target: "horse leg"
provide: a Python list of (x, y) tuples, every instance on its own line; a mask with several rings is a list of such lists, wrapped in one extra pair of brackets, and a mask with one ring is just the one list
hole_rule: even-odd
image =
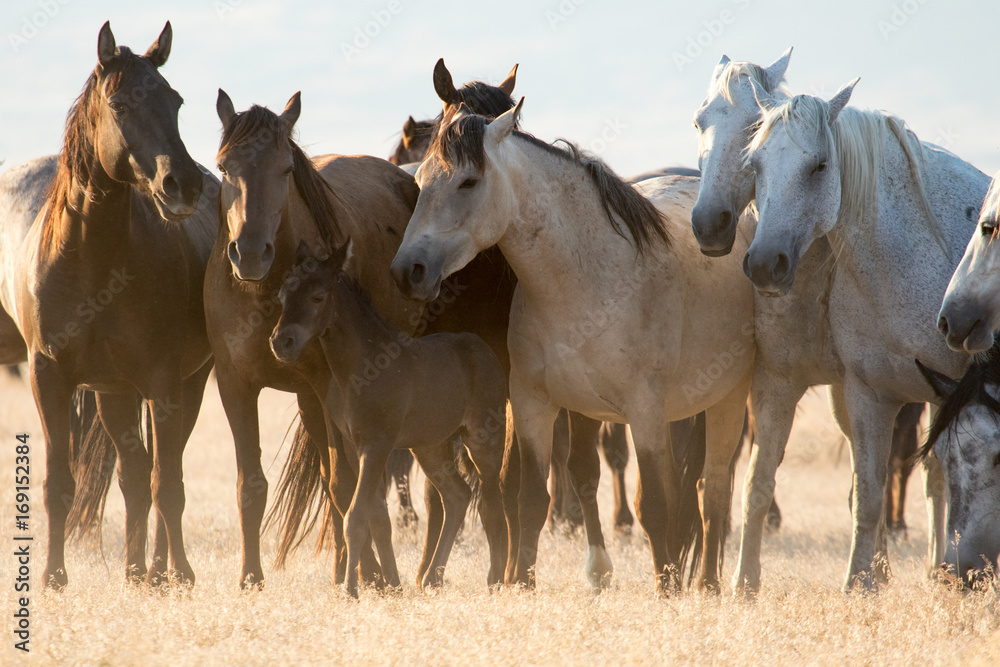
[(559, 408), (554, 403), (542, 401), (538, 388), (529, 385), (522, 381), (515, 368), (511, 373), (510, 388), (512, 410), (518, 441), (521, 477), (518, 498), (518, 512), (520, 535), (513, 581), (517, 584), (534, 588), (536, 579), (535, 567), (539, 537), (544, 525), (550, 498), (546, 487), (550, 467), (553, 427)]
[(636, 515), (647, 536), (653, 560), (656, 592), (662, 596), (679, 589), (680, 581), (678, 562), (679, 545), (674, 549), (668, 548), (668, 529), (672, 522), (679, 524), (680, 506), (680, 478), (671, 448), (667, 423), (661, 407), (638, 412), (644, 418), (630, 422), (635, 449), (638, 474), (635, 502)]
[(46, 587), (61, 589), (69, 582), (65, 566), (65, 540), (66, 520), (73, 503), (75, 484), (71, 471), (69, 446), (70, 436), (70, 406), (75, 387), (66, 379), (52, 360), (37, 353), (31, 356), (29, 372), (34, 399), (41, 418), (46, 449), (46, 477), (44, 485), (44, 502), (48, 519), (48, 550), (46, 566), (43, 575), (43, 581)]
[(756, 363), (751, 390), (751, 403), (755, 418), (755, 434), (743, 491), (743, 521), (739, 556), (733, 582), (734, 592), (739, 595), (753, 595), (759, 590), (761, 573), (760, 554), (764, 523), (774, 496), (776, 471), (782, 460), (790, 433), (797, 404), (808, 387), (791, 385), (786, 379), (773, 372), (762, 363)]
[(471, 499), (471, 491), (459, 473), (455, 463), (454, 450), (450, 441), (446, 441), (437, 446), (418, 449), (413, 452), (419, 465), (440, 495), (440, 501), (443, 506), (443, 520), (439, 536), (430, 562), (425, 568), (419, 584), (421, 588), (442, 586), (444, 577), (444, 570)]
[(720, 592), (719, 577), (724, 555), (724, 546), (727, 535), (733, 489), (733, 461), (741, 443), (751, 377), (749, 372), (744, 381), (738, 383), (724, 399), (706, 411), (706, 453), (702, 477), (698, 482), (698, 498), (702, 518), (703, 544), (702, 568), (697, 587), (716, 593)]
[(416, 578), (416, 583), (418, 587), (422, 586), (425, 574), (429, 569), (440, 538), (444, 520), (444, 507), (440, 494), (429, 477), (425, 477), (424, 492), (425, 506), (427, 513), (427, 526), (423, 550)]
[(610, 557), (607, 551), (601, 525), (597, 497), (601, 472), (600, 461), (597, 450), (597, 435), (602, 426), (600, 422), (572, 412), (570, 419), (570, 452), (568, 467), (574, 492), (579, 498), (588, 540), (588, 551), (586, 563), (586, 575), (593, 589), (599, 591), (610, 586), (613, 569)]
[[(500, 482), (504, 453), (504, 433), (496, 429), (496, 423), (487, 419), (487, 423), (479, 425), (464, 434), (463, 438), (479, 478), (479, 496), (478, 510), (487, 538), (490, 550), (490, 567), (487, 580), (489, 588), (498, 587), (504, 583), (505, 568), (508, 551), (507, 536)], [(471, 437), (477, 432), (486, 433), (488, 437), (483, 441)]]
[[(932, 450), (928, 456), (923, 459), (921, 467), (927, 504), (928, 520), (928, 530), (927, 577), (935, 577), (941, 570), (942, 566), (945, 562), (947, 505), (947, 482), (940, 462)], [(936, 417), (938, 407), (932, 404), (929, 407), (929, 415), (932, 422)]]
[[(503, 455), (503, 461), (500, 477), (500, 489), (504, 512), (507, 524), (507, 560), (504, 575), (504, 584), (513, 586), (519, 549), (520, 533), (520, 523), (518, 509), (520, 482), (520, 456), (519, 447), (514, 429), (508, 423), (508, 432)], [(510, 422), (510, 411), (508, 411), (508, 422)]]
[(625, 473), (629, 458), (626, 425), (607, 422), (602, 425), (599, 434), (599, 442), (606, 462), (613, 474), (612, 479), (614, 495), (614, 531), (622, 536), (630, 534), (634, 522), (634, 518), (628, 506)]
[(400, 509), (400, 513), (397, 522), (402, 529), (417, 525), (419, 520), (413, 506), (410, 490), (410, 474), (414, 460), (411, 452), (406, 449), (395, 449), (390, 453), (387, 465), (388, 475), (392, 481), (392, 485), (396, 490)]
[(582, 512), (579, 501), (572, 489), (567, 465), (571, 447), (570, 437), (569, 412), (561, 408), (553, 427), (553, 441), (551, 467), (552, 492), (549, 506), (548, 521), (551, 530), (555, 530), (558, 525), (562, 524), (566, 532), (573, 533), (581, 524)]
[(902, 404), (878, 395), (849, 374), (845, 380), (844, 394), (851, 421), (853, 438), (852, 453), (854, 477), (853, 502), (854, 530), (849, 567), (844, 590), (860, 589), (869, 591), (888, 580), (889, 571), (888, 561), (884, 554), (878, 552), (882, 546), (885, 531), (883, 505), (888, 461), (893, 425)]
[[(363, 546), (369, 536), (370, 519), (377, 494), (381, 489), (380, 481), (384, 476), (385, 462), (391, 449), (386, 443), (368, 443), (370, 450), (362, 449), (359, 453), (359, 469), (357, 485), (350, 505), (345, 516), (345, 533), (348, 550), (348, 562), (345, 589), (353, 598), (358, 598), (359, 568)], [(372, 525), (372, 533), (377, 529)]]
[(117, 452), (119, 485), (124, 498), (126, 511), (126, 580), (137, 581), (143, 579), (148, 572), (145, 562), (148, 518), (151, 505), (150, 483), (152, 466), (150, 456), (139, 437), (137, 429), (141, 428), (141, 397), (137, 394), (119, 394), (97, 393), (96, 398), (97, 410), (103, 427), (111, 438)]
[(242, 535), (242, 564), (240, 578), (240, 586), (245, 589), (263, 585), (263, 574), (260, 556), (260, 530), (266, 504), (268, 485), (261, 463), (260, 439), (257, 404), (260, 388), (245, 382), (231, 369), (221, 364), (217, 369), (217, 380), (221, 399), (234, 438), (237, 467), (237, 495)]
[[(153, 423), (153, 445), (152, 449), (153, 467), (151, 482), (153, 503), (165, 524), (169, 546), (170, 568), (176, 575), (180, 583), (193, 585), (195, 579), (193, 570), (186, 556), (183, 539), (182, 516), (185, 505), (182, 466), (185, 427), (183, 382), (179, 381), (168, 386), (162, 386), (148, 402)], [(147, 573), (147, 582), (154, 585), (160, 583), (160, 573), (154, 568)]]

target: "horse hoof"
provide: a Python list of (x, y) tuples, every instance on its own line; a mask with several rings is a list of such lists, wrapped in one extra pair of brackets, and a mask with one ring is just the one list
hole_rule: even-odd
[(264, 586), (263, 576), (251, 574), (247, 574), (240, 582), (240, 587), (242, 591), (258, 591), (263, 590)]
[(126, 568), (125, 579), (127, 584), (132, 585), (139, 585), (144, 583), (147, 573), (145, 566), (132, 565)]
[(586, 564), (586, 568), (588, 580), (592, 588), (595, 592), (599, 592), (610, 587), (613, 574), (613, 565), (609, 554), (605, 548), (597, 546), (589, 546)]
[(68, 583), (68, 576), (64, 568), (60, 568), (54, 571), (46, 571), (43, 576), (46, 588), (59, 591), (65, 588)]

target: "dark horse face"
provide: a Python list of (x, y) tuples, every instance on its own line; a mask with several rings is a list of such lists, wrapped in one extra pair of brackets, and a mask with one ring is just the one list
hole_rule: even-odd
[(99, 62), (95, 70), (96, 86), (94, 116), (97, 126), (95, 151), (102, 168), (114, 180), (129, 183), (150, 194), (161, 216), (168, 220), (184, 219), (196, 210), (203, 188), (203, 173), (188, 153), (179, 135), (177, 117), (182, 98), (157, 71), (166, 62), (171, 49), (172, 31), (169, 21), (159, 37), (143, 56), (136, 56), (125, 47), (117, 47), (109, 23), (105, 23), (99, 34), (98, 47)]
[(295, 161), (290, 135), (301, 110), (300, 93), (294, 94), (279, 117), (260, 107), (252, 107), (249, 111), (237, 114), (229, 96), (220, 89), (216, 109), (223, 126), (223, 144), (218, 153), (218, 167), (223, 176), (220, 192), (220, 210), (225, 213), (230, 241), (226, 250), (235, 275), (239, 280), (263, 280), (267, 275), (275, 256), (275, 238), (287, 208)]
[(279, 292), (279, 298), (282, 308), (281, 314), (270, 339), (270, 347), (278, 360), (288, 363), (295, 362), (308, 342), (324, 333), (338, 316), (336, 280), (339, 273), (345, 268), (351, 253), (351, 242), (349, 238), (344, 245), (334, 251), (327, 259), (314, 259), (305, 241), (300, 241), (295, 260), (293, 272), (284, 282)]

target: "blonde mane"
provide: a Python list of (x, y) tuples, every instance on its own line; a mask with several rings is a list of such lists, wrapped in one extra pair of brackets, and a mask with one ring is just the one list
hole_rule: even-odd
[(982, 222), (986, 220), (993, 221), (1000, 220), (1000, 171), (994, 177), (990, 184), (982, 205), (979, 218)]
[(740, 61), (741, 62), (729, 61), (721, 72), (711, 83), (709, 89), (709, 95), (716, 93), (722, 96), (729, 105), (737, 106), (734, 97), (734, 89), (738, 84), (741, 77), (745, 76), (772, 95), (776, 95), (786, 99), (791, 95), (785, 86), (783, 76), (777, 88), (773, 89), (768, 86), (766, 72), (762, 67), (753, 63)]
[(744, 153), (748, 165), (754, 153), (764, 145), (774, 129), (780, 123), (793, 143), (804, 149), (804, 139), (815, 138), (830, 157), (837, 156), (841, 181), (841, 202), (838, 220), (872, 218), (878, 215), (878, 175), (883, 162), (886, 131), (894, 136), (906, 156), (921, 205), (927, 215), (929, 230), (946, 255), (951, 254), (940, 224), (927, 200), (922, 167), (923, 149), (919, 140), (900, 118), (886, 112), (844, 108), (831, 126), (829, 122), (829, 105), (814, 96), (797, 95), (790, 100), (764, 111), (760, 125)]

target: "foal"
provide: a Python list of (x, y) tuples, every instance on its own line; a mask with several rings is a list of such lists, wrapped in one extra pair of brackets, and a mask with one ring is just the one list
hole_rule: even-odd
[[(369, 519), (389, 453), (396, 448), (409, 448), (441, 496), (444, 507), (444, 520), (438, 531), (429, 526), (417, 580), (419, 587), (441, 585), (444, 568), (472, 494), (456, 468), (451, 440), (460, 435), (480, 476), (481, 499), (479, 509), (490, 547), (491, 563), (487, 582), (491, 586), (502, 584), (507, 555), (506, 527), (498, 484), (504, 449), (506, 389), (505, 374), (491, 348), (476, 335), (443, 333), (415, 339), (391, 327), (379, 317), (357, 284), (343, 272), (351, 257), (351, 240), (323, 260), (313, 259), (304, 240), (297, 249), (294, 270), (278, 293), (283, 310), (269, 342), (277, 359), (293, 363), (306, 343), (318, 336), (332, 377), (325, 403), (328, 418), (356, 448), (359, 461), (358, 483), (344, 522), (348, 553), (346, 590), (357, 598), (358, 565)], [(375, 520), (370, 527), (388, 542), (391, 526)]]

